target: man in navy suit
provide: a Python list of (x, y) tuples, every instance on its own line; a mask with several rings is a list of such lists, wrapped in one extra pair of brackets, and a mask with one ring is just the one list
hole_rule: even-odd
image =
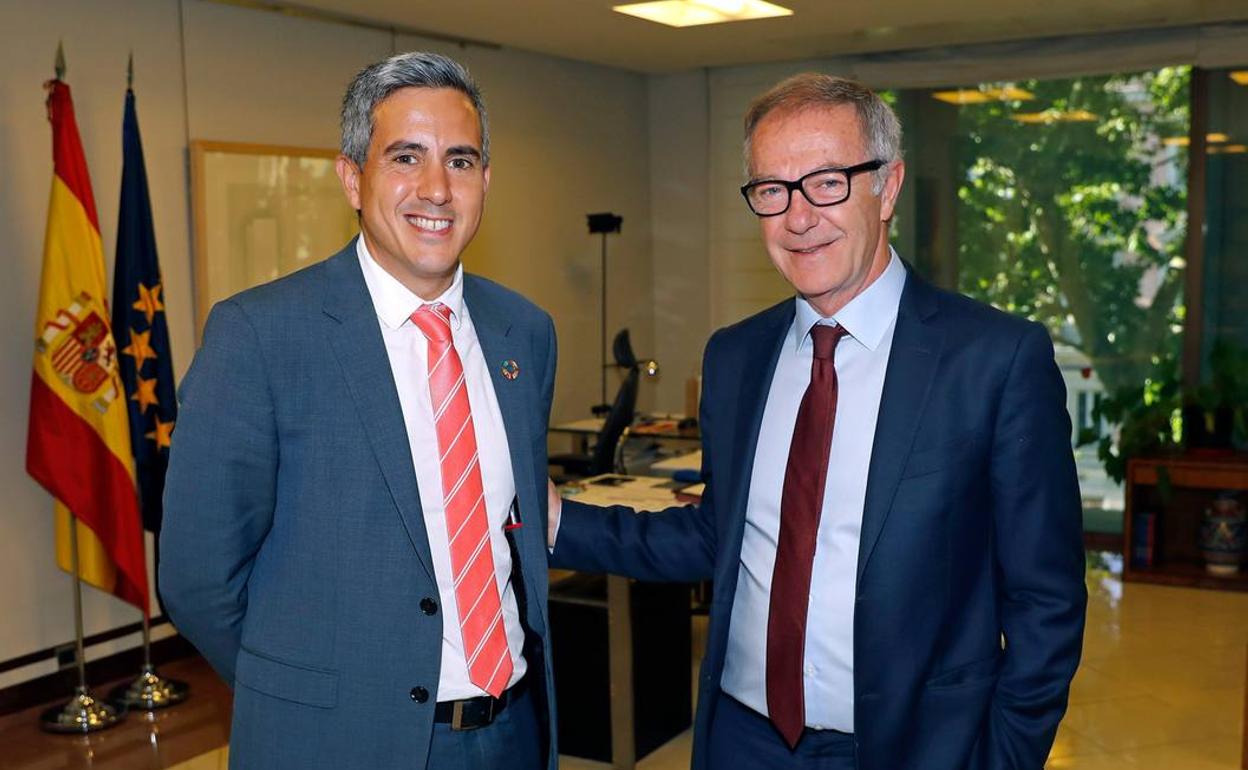
[(620, 573), (648, 580), (715, 580), (708, 641), (701, 672), (693, 761), (694, 768), (857, 768), (861, 770), (1041, 769), (1053, 741), (1080, 655), (1086, 600), (1079, 497), (1062, 382), (1045, 329), (924, 283), (890, 248), (887, 231), (904, 177), (898, 120), (880, 97), (853, 81), (809, 73), (784, 81), (755, 101), (744, 122), (749, 180), (741, 192), (759, 221), (769, 257), (798, 295), (713, 335), (704, 354), (701, 421), (705, 491), (700, 505), (642, 514), (625, 508), (597, 509), (552, 496), (552, 565)]
[(413, 53), (393, 57), (363, 70), (348, 88), (342, 111), (342, 152), (336, 164), (349, 203), (359, 214), (361, 235), (330, 259), (216, 305), (183, 388), (165, 498), (161, 575), (165, 604), (175, 624), (234, 689), (231, 768), (276, 769), (397, 768), (555, 770), (556, 762), (546, 596), (546, 435), (555, 373), (555, 334), (549, 316), (510, 290), (463, 272), (459, 256), (478, 229), (490, 176), (487, 117), (477, 87), (461, 65), (440, 55)]

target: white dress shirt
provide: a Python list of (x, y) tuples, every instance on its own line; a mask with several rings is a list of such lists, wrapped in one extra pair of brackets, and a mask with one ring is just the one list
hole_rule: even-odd
[(857, 561), (867, 479), (881, 397), (906, 270), (894, 251), (884, 272), (832, 318), (823, 318), (803, 297), (796, 297), (796, 316), (782, 347), (770, 387), (758, 439), (748, 497), (740, 564), (721, 685), (723, 691), (758, 712), (767, 715), (766, 662), (770, 591), (780, 526), (780, 504), (789, 452), (800, 403), (810, 381), (813, 350), (810, 329), (816, 324), (843, 325), (848, 333), (834, 352), (839, 394), (812, 572), (804, 655), (805, 722), (811, 728), (854, 732), (853, 638)]
[[(481, 696), (486, 692), (470, 682), (453, 586), (452, 569), (442, 490), (440, 459), (427, 374), (428, 341), (409, 316), (427, 301), (414, 294), (373, 259), (362, 235), (357, 240), (357, 254), (377, 316), (397, 390), (410, 447), (438, 590), (443, 627), (441, 663), (437, 699), (442, 701)], [(522, 650), (524, 637), (511, 580), (512, 561), (503, 528), (516, 492), (506, 431), (489, 372), (463, 294), (463, 265), (456, 270), (452, 285), (435, 301), (450, 307), (453, 344), (462, 361), (473, 420), (490, 529), (490, 543), (503, 612), (504, 627), (514, 666), (509, 687), (519, 681), (527, 669)]]

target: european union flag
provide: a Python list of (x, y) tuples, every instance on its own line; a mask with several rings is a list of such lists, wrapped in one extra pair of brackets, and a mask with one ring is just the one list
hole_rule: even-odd
[(120, 369), (129, 408), (131, 441), (144, 528), (159, 533), (163, 512), (162, 501), (171, 437), (177, 409), (168, 330), (164, 310), (163, 285), (159, 266), (140, 134), (132, 88), (126, 91), (123, 131), (123, 170), (113, 290), (112, 326), (120, 356)]

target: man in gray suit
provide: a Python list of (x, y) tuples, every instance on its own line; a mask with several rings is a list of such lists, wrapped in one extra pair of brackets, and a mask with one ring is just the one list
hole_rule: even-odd
[(546, 595), (546, 431), (555, 375), (555, 334), (549, 316), (513, 292), (463, 271), (459, 256), (477, 231), (490, 176), (487, 118), (478, 88), (461, 65), (440, 55), (413, 53), (393, 57), (361, 71), (347, 91), (342, 112), (342, 152), (336, 164), (348, 201), (359, 213), (361, 235), (325, 262), (223, 301), (209, 315), (202, 346), (183, 384), (166, 491), (161, 565), (162, 595), (174, 623), (234, 689), (232, 768), (465, 768), (554, 769), (557, 763)]

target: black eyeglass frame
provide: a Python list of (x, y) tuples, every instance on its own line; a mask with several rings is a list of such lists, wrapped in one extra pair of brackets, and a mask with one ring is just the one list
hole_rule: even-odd
[[(874, 171), (887, 165), (889, 161), (876, 159), (847, 167), (826, 167), (814, 170), (794, 181), (774, 179), (765, 179), (747, 183), (739, 189), (752, 213), (759, 217), (770, 217), (784, 214), (791, 207), (792, 195), (795, 190), (800, 192), (810, 205), (817, 207), (826, 207), (838, 205), (848, 199), (852, 193), (852, 180), (854, 175), (864, 172)], [(830, 172), (840, 172), (846, 175), (846, 192), (844, 197), (839, 200), (828, 203), (816, 203), (805, 190), (804, 183), (809, 178)], [(786, 188), (788, 196), (784, 208), (774, 213), (759, 213), (752, 205), (749, 195), (749, 190), (762, 185), (780, 185)]]

